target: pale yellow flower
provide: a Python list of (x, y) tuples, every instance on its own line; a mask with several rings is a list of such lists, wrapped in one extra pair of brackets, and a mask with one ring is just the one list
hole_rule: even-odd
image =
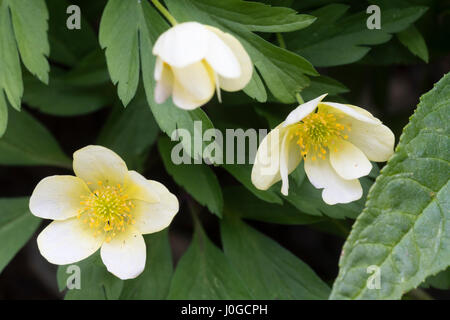
[(171, 95), (174, 104), (180, 108), (191, 110), (203, 105), (211, 99), (216, 89), (220, 101), (220, 89), (227, 91), (237, 91), (243, 89), (251, 79), (253, 70), (253, 65), (249, 56), (239, 41), (233, 36), (214, 27), (194, 22), (187, 22), (176, 25), (162, 34), (156, 42), (153, 48), (153, 54), (157, 56), (154, 76), (157, 83), (155, 89), (155, 102), (162, 103)]
[(359, 199), (362, 195), (362, 188), (358, 178), (368, 175), (372, 168), (371, 161), (380, 162), (386, 161), (393, 153), (395, 138), (391, 130), (365, 110), (356, 106), (330, 102), (321, 102), (326, 94), (301, 105), (291, 112), (286, 119), (266, 136), (259, 147), (253, 168), (251, 178), (254, 185), (261, 190), (265, 190), (282, 179), (282, 194), (288, 195), (289, 183), (288, 176), (300, 163), (303, 158), (305, 171), (311, 183), (318, 189), (323, 189), (322, 195), (323, 199), (327, 204), (346, 203)]
[(158, 182), (147, 179), (135, 171), (129, 171), (124, 161), (115, 152), (100, 146), (88, 146), (75, 152), (73, 166), (76, 176), (51, 176), (44, 179), (37, 185), (31, 197), (29, 206), (32, 214), (38, 217), (55, 220), (46, 227), (39, 235), (37, 241), (40, 252), (51, 263), (60, 265), (71, 264), (87, 258), (101, 248), (101, 257), (109, 272), (122, 279), (136, 278), (144, 269), (146, 258), (146, 246), (142, 235), (157, 232), (168, 227), (179, 208), (178, 200), (165, 186)]

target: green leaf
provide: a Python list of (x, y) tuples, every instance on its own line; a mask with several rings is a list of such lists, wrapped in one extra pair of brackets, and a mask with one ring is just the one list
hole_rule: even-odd
[(151, 112), (148, 107), (144, 96), (138, 94), (133, 100), (128, 108), (124, 109), (121, 105), (114, 106), (113, 110), (102, 129), (97, 140), (97, 143), (113, 150), (121, 156), (127, 164), (130, 169), (141, 171), (143, 167), (149, 151), (156, 139), (159, 131)]
[(146, 244), (147, 251), (146, 266), (144, 271), (138, 278), (125, 281), (124, 284), (120, 299), (125, 300), (140, 300), (165, 299), (168, 293), (173, 272), (172, 255), (167, 230), (153, 234), (145, 235), (144, 237)]
[[(156, 121), (161, 129), (169, 136), (179, 127), (188, 130), (192, 137), (191, 141), (183, 141), (183, 144), (193, 157), (201, 157), (201, 154), (192, 153), (190, 147), (194, 145), (192, 142), (195, 134), (203, 135), (203, 131), (213, 127), (212, 123), (200, 108), (192, 111), (188, 111), (178, 108), (170, 101), (160, 104), (156, 104), (153, 95), (155, 84), (153, 77), (154, 72), (155, 58), (152, 54), (151, 49), (158, 36), (168, 28), (168, 24), (150, 5), (147, 1), (132, 1), (110, 0), (104, 11), (100, 27), (100, 45), (106, 49), (106, 58), (109, 71), (114, 84), (118, 84), (118, 94), (124, 105), (127, 105), (135, 94), (139, 80), (139, 57), (141, 62), (143, 82), (148, 101)], [(194, 121), (200, 121), (202, 125), (201, 133), (194, 125)]]
[(319, 96), (326, 93), (328, 94), (327, 98), (340, 94), (345, 93), (350, 91), (345, 85), (334, 79), (330, 77), (324, 76), (320, 76), (311, 79), (310, 85), (302, 91), (301, 95), (305, 102), (314, 99)]
[(420, 32), (419, 32), (415, 26), (410, 26), (409, 28), (397, 34), (399, 41), (406, 47), (415, 55), (417, 56), (427, 63), (429, 58), (428, 50), (424, 39)]
[(6, 130), (8, 118), (8, 113), (7, 104), (4, 96), (3, 91), (0, 90), (0, 138), (2, 137)]
[(12, 23), (7, 1), (0, 1), (0, 86), (4, 91), (10, 103), (15, 109), (20, 110), (20, 103), (23, 92), (22, 74), (20, 64), (19, 56), (16, 45)]
[(161, 137), (158, 142), (158, 148), (167, 172), (171, 175), (176, 182), (181, 186), (198, 202), (203, 205), (206, 205), (210, 211), (220, 217), (222, 216), (223, 204), (223, 197), (221, 187), (217, 178), (212, 169), (205, 164), (183, 164), (175, 165), (171, 159), (171, 151), (174, 145), (167, 137)]
[[(339, 265), (340, 271), (333, 288), (331, 299), (398, 299), (406, 292), (416, 287), (429, 276), (447, 268), (450, 264), (450, 232), (449, 227), (450, 219), (449, 190), (450, 167), (450, 146), (448, 116), (450, 109), (450, 74), (446, 74), (431, 91), (421, 97), (417, 110), (404, 130), (394, 154), (383, 169), (370, 191), (364, 211), (358, 218), (349, 237), (344, 245)], [(381, 277), (381, 290), (370, 290), (365, 286), (368, 278), (367, 268), (372, 265), (379, 266)]]
[(370, 49), (369, 45), (376, 45), (384, 43), (390, 40), (393, 34), (405, 30), (424, 14), (427, 8), (422, 6), (417, 6), (405, 8), (393, 8), (388, 5), (385, 9), (385, 4), (379, 2), (381, 13), (381, 29), (375, 29), (371, 30), (367, 28), (366, 21), (369, 16), (365, 11), (350, 15), (345, 15), (350, 6), (339, 4), (331, 4), (310, 13), (318, 18), (316, 22), (306, 30), (297, 31), (289, 34), (285, 37), (288, 48), (293, 51), (300, 54), (310, 61), (314, 66), (323, 67), (342, 65), (352, 63), (358, 61), (366, 55)]
[(247, 288), (243, 285), (242, 280), (226, 258), (222, 251), (217, 248), (208, 238), (197, 221), (196, 229), (192, 243), (177, 265), (170, 289), (168, 299), (204, 300), (241, 299), (251, 299), (252, 297)]
[(142, 21), (142, 11), (144, 7), (149, 7), (148, 2), (109, 0), (105, 8), (101, 20), (99, 34), (99, 41), (102, 48), (105, 49), (105, 54), (109, 72), (113, 83), (118, 86), (118, 94), (120, 98), (125, 106), (129, 103), (136, 93), (139, 81), (139, 35), (143, 26)]
[(25, 93), (22, 100), (28, 105), (44, 113), (59, 116), (65, 116), (84, 115), (98, 110), (113, 102), (112, 98), (109, 94), (110, 90), (108, 86), (102, 85), (83, 87), (72, 85), (68, 82), (66, 77), (67, 73), (53, 66), (50, 76), (49, 84), (47, 86), (35, 78), (28, 74), (24, 74)]
[(277, 194), (271, 190), (262, 191), (255, 188), (251, 181), (251, 175), (252, 165), (248, 164), (223, 164), (222, 167), (232, 175), (236, 179), (250, 191), (256, 196), (262, 200), (272, 203), (282, 204), (283, 202), (281, 198)]
[[(319, 75), (311, 64), (305, 59), (291, 52), (274, 45), (255, 34), (251, 31), (284, 31), (306, 26), (314, 20), (311, 16), (297, 16), (291, 9), (272, 7), (266, 5), (238, 0), (224, 0), (220, 1), (206, 0), (166, 0), (170, 11), (179, 22), (196, 21), (217, 27), (236, 36), (240, 41), (247, 51), (270, 91), (279, 101), (286, 103), (295, 102), (295, 93), (310, 85), (307, 75)], [(261, 84), (256, 75), (249, 90), (244, 91), (261, 101), (264, 96), (261, 90), (256, 90)], [(298, 23), (285, 25), (285, 21), (290, 21), (298, 18), (302, 23)], [(303, 22), (306, 18), (307, 24)]]
[(0, 165), (37, 165), (56, 166), (66, 168), (71, 168), (71, 161), (63, 152), (55, 139), (47, 129), (24, 110), (20, 112), (11, 109), (9, 116), (9, 125), (7, 131), (0, 140)]
[(48, 26), (48, 12), (44, 0), (2, 0), (7, 3), (11, 11), (11, 15), (15, 36), (22, 61), (26, 67), (32, 74), (37, 76), (43, 83), (48, 83), (48, 79), (49, 65), (46, 57), (49, 55), (50, 49), (47, 36)]
[(232, 212), (242, 218), (261, 221), (271, 223), (294, 225), (312, 224), (323, 220), (322, 217), (304, 214), (290, 204), (286, 202), (282, 205), (272, 203), (268, 203), (257, 198), (248, 190), (241, 186), (234, 186), (224, 188), (225, 208), (226, 212)]
[(112, 274), (108, 272), (101, 260), (99, 252), (97, 252), (84, 260), (70, 265), (59, 266), (57, 273), (57, 278), (58, 286), (61, 291), (65, 289), (68, 281), (73, 281), (72, 276), (77, 274), (71, 269), (68, 267), (75, 266), (80, 267), (80, 289), (75, 288), (68, 290), (65, 296), (65, 300), (117, 300), (120, 296), (124, 285), (124, 281), (120, 280)]
[(329, 287), (317, 276), (311, 268), (277, 243), (244, 223), (235, 216), (227, 212), (221, 223), (221, 232), (225, 255), (236, 269), (249, 289), (253, 297), (260, 300), (267, 299), (291, 299), (306, 300), (327, 299), (330, 291)]
[(0, 215), (0, 273), (16, 254), (26, 243), (36, 230), (39, 225), (41, 220), (30, 213), (28, 206), (29, 198), (0, 198), (0, 206), (1, 210)]

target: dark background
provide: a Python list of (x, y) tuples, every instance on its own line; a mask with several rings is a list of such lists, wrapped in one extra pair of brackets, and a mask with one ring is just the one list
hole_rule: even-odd
[[(431, 89), (434, 83), (450, 70), (449, 41), (450, 25), (448, 15), (444, 22), (439, 22), (434, 13), (430, 12), (422, 20), (421, 28), (430, 51), (430, 62), (426, 64), (411, 55), (409, 64), (402, 63), (386, 66), (376, 64), (376, 54), (398, 44), (394, 38), (387, 44), (376, 47), (359, 63), (347, 66), (319, 69), (320, 74), (328, 75), (340, 81), (350, 88), (352, 92), (342, 95), (345, 99), (372, 112), (394, 131), (397, 141), (402, 129), (414, 111), (421, 95)], [(56, 266), (49, 264), (38, 252), (35, 234), (16, 256), (0, 275), (0, 299), (58, 299), (63, 297), (56, 286)], [(344, 239), (304, 226), (284, 226), (272, 224), (249, 222), (254, 226), (278, 242), (308, 264), (322, 279), (331, 284), (337, 275), (339, 255)], [(88, 115), (67, 118), (45, 115), (29, 108), (23, 106), (42, 122), (56, 138), (66, 153), (70, 155), (76, 150), (94, 142), (111, 108), (107, 108)], [(0, 197), (29, 196), (38, 182), (45, 177), (56, 174), (73, 174), (69, 171), (50, 167), (10, 167), (0, 166)], [(170, 238), (173, 251), (174, 262), (176, 263), (189, 245), (192, 233), (192, 223), (185, 201), (181, 200), (181, 208), (170, 228)], [(158, 154), (157, 147), (153, 146), (149, 155), (154, 161), (146, 167), (144, 175), (161, 182), (176, 194), (183, 192), (166, 173)], [(203, 208), (200, 217), (208, 235), (220, 247), (220, 237), (217, 219)], [(221, 169), (215, 169), (222, 185), (238, 183)], [(435, 299), (450, 299), (450, 292), (431, 289), (426, 289)], [(117, 96), (116, 88), (111, 87), (110, 96)], [(37, 233), (48, 223), (43, 222)], [(346, 221), (350, 227), (353, 221)]]

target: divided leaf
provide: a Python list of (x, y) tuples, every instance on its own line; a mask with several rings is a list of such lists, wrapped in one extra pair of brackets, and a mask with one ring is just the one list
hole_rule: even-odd
[(243, 284), (242, 280), (239, 275), (229, 262), (222, 251), (215, 246), (208, 238), (197, 221), (196, 230), (191, 245), (179, 262), (175, 271), (169, 293), (168, 299), (204, 300), (239, 299), (244, 300), (253, 298), (249, 291)]
[[(155, 104), (153, 93), (155, 82), (153, 78), (154, 72), (155, 58), (152, 54), (153, 44), (161, 33), (167, 29), (168, 25), (164, 20), (147, 1), (133, 1), (109, 0), (101, 18), (99, 41), (102, 47), (106, 49), (105, 53), (109, 72), (113, 83), (118, 85), (118, 95), (125, 107), (134, 96), (138, 87), (140, 70), (141, 72), (148, 103), (160, 128), (169, 136), (178, 128), (186, 129), (191, 135), (191, 141), (182, 141), (188, 151), (193, 144), (194, 134), (198, 130), (194, 125), (195, 120), (202, 124), (202, 130), (196, 134), (203, 135), (203, 131), (213, 127), (212, 123), (200, 108), (192, 111), (188, 111), (178, 108), (169, 100), (162, 104)], [(201, 157), (201, 154), (192, 154), (192, 157)]]
[(227, 212), (221, 223), (221, 231), (224, 250), (226, 256), (239, 273), (255, 299), (280, 300), (287, 299), (310, 300), (327, 299), (330, 291), (329, 287), (303, 262), (287, 250), (271, 239), (242, 222), (233, 214)]
[[(305, 15), (296, 15), (292, 9), (274, 7), (254, 2), (246, 2), (239, 0), (224, 0), (220, 1), (208, 0), (166, 0), (170, 11), (179, 22), (192, 21), (198, 21), (205, 24), (215, 26), (226, 32), (231, 33), (239, 39), (247, 51), (269, 90), (278, 100), (284, 103), (291, 103), (295, 101), (295, 94), (309, 85), (309, 79), (307, 75), (314, 76), (319, 75), (312, 65), (305, 59), (300, 56), (282, 48), (276, 46), (257, 35), (251, 31), (271, 32), (292, 31), (306, 27), (314, 21), (313, 17)], [(251, 96), (261, 102), (265, 101), (267, 96), (261, 80), (256, 70), (253, 74), (253, 79), (244, 91)]]
[[(400, 299), (403, 294), (416, 287), (428, 277), (446, 269), (450, 264), (450, 189), (449, 185), (450, 173), (450, 146), (448, 118), (450, 111), (450, 74), (446, 74), (431, 91), (421, 97), (417, 110), (404, 130), (394, 154), (383, 169), (369, 193), (366, 207), (357, 220), (349, 237), (344, 245), (339, 265), (340, 269), (339, 275), (335, 282), (331, 296), (332, 299)], [(369, 266), (380, 267), (381, 289), (369, 289), (366, 284), (371, 272), (367, 271)]]
[(364, 57), (370, 50), (369, 45), (376, 45), (384, 43), (390, 40), (393, 34), (405, 30), (424, 14), (428, 7), (419, 6), (404, 8), (397, 8), (385, 5), (382, 3), (378, 3), (382, 14), (381, 21), (381, 29), (368, 29), (366, 24), (369, 16), (366, 12), (362, 12), (346, 16), (349, 6), (341, 4), (331, 4), (310, 13), (318, 18), (314, 24), (307, 29), (287, 34), (286, 39), (288, 49), (300, 54), (310, 61), (314, 66), (321, 67), (325, 67), (341, 65), (352, 63), (357, 61)]
[(198, 202), (203, 205), (206, 205), (210, 211), (220, 217), (222, 216), (223, 204), (223, 197), (221, 188), (218, 180), (213, 170), (205, 164), (174, 164), (171, 158), (171, 151), (175, 144), (171, 142), (168, 138), (164, 137), (159, 139), (158, 144), (158, 148), (165, 167), (167, 171), (179, 185), (186, 189), (187, 192)]
[(71, 168), (71, 160), (63, 152), (55, 139), (45, 127), (24, 110), (20, 112), (11, 109), (9, 113), (9, 124), (8, 129), (5, 134), (0, 140), (0, 165), (37, 165), (56, 166), (66, 168)]
[(0, 215), (0, 273), (16, 254), (26, 243), (36, 230), (42, 220), (30, 214), (28, 207), (29, 198), (0, 198), (0, 206), (1, 210)]

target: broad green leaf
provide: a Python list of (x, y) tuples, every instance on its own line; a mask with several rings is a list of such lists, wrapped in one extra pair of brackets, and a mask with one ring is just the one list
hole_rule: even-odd
[(225, 255), (238, 272), (255, 299), (268, 299), (272, 300), (289, 299), (308, 300), (327, 299), (330, 291), (329, 287), (317, 276), (311, 268), (287, 250), (271, 239), (247, 225), (234, 215), (227, 211), (221, 223), (221, 232)]
[[(155, 82), (153, 78), (155, 58), (152, 54), (153, 44), (161, 33), (167, 29), (168, 25), (155, 9), (146, 1), (131, 1), (109, 0), (103, 14), (100, 29), (100, 45), (106, 49), (106, 58), (108, 67), (113, 83), (118, 85), (118, 94), (124, 105), (127, 105), (134, 95), (137, 89), (139, 80), (140, 60), (142, 65), (141, 69), (146, 96), (156, 121), (161, 129), (169, 136), (178, 128), (187, 129), (191, 135), (191, 141), (182, 141), (186, 148), (194, 158), (202, 156), (192, 152), (189, 146), (193, 146), (192, 140), (195, 134), (203, 135), (203, 131), (213, 127), (212, 123), (200, 108), (192, 111), (187, 111), (176, 107), (170, 100), (158, 105), (154, 100), (153, 93)], [(201, 130), (194, 126), (194, 121), (198, 121), (203, 126)]]
[(173, 271), (172, 256), (167, 231), (163, 231), (155, 234), (144, 235), (147, 251), (146, 266), (144, 271), (140, 276), (135, 279), (125, 281), (124, 284), (120, 299), (127, 300), (131, 299), (136, 300), (165, 299), (168, 293), (171, 281)]
[(282, 204), (283, 202), (281, 198), (277, 194), (271, 190), (263, 191), (255, 188), (251, 181), (251, 176), (252, 164), (223, 164), (222, 167), (232, 175), (236, 179), (257, 197), (265, 201), (272, 203)]
[(0, 273), (16, 254), (26, 243), (36, 230), (39, 225), (41, 220), (30, 213), (28, 206), (29, 198), (0, 198), (0, 244)]
[(49, 55), (50, 49), (47, 36), (48, 26), (48, 11), (44, 0), (2, 0), (7, 3), (11, 11), (11, 15), (14, 32), (15, 37), (22, 61), (26, 67), (32, 74), (37, 76), (43, 83), (48, 83), (48, 79), (49, 65), (46, 57)]
[(314, 66), (323, 67), (342, 65), (352, 63), (357, 61), (364, 57), (370, 49), (369, 45), (376, 45), (384, 43), (390, 40), (393, 34), (405, 30), (424, 14), (427, 8), (422, 6), (413, 6), (406, 8), (393, 8), (389, 6), (386, 9), (384, 3), (379, 3), (382, 15), (381, 22), (381, 29), (368, 29), (366, 23), (369, 16), (365, 11), (349, 15), (345, 15), (350, 6), (339, 4), (331, 4), (310, 13), (318, 18), (316, 22), (306, 30), (297, 31), (286, 35), (286, 40), (288, 49), (300, 54), (310, 61)]
[(58, 266), (57, 279), (59, 289), (62, 291), (66, 288), (69, 282), (71, 285), (75, 284), (74, 277), (77, 273), (75, 268), (78, 267), (80, 272), (80, 289), (74, 288), (68, 289), (65, 296), (64, 300), (117, 300), (120, 296), (125, 282), (108, 272), (100, 257), (99, 251), (84, 260), (70, 265)]
[(172, 281), (168, 297), (168, 299), (175, 299), (198, 300), (249, 299), (253, 298), (248, 290), (243, 284), (242, 280), (226, 258), (223, 252), (214, 245), (208, 238), (197, 221), (196, 230), (192, 242), (190, 246), (177, 265)]
[(53, 67), (50, 73), (49, 85), (44, 84), (29, 74), (24, 75), (25, 92), (22, 100), (28, 105), (44, 113), (59, 116), (70, 116), (87, 114), (98, 110), (113, 102), (110, 93), (111, 88), (105, 85), (89, 86), (83, 87), (69, 84), (66, 78), (67, 73), (56, 67)]
[[(236, 36), (241, 42), (247, 51), (269, 90), (280, 101), (286, 103), (295, 102), (295, 93), (301, 90), (309, 85), (309, 79), (306, 75), (318, 75), (310, 63), (303, 58), (289, 51), (274, 45), (255, 34), (251, 31), (261, 31), (268, 32), (293, 30), (297, 28), (301, 28), (311, 23), (314, 19), (309, 16), (296, 16), (291, 9), (272, 7), (260, 4), (238, 0), (224, 0), (220, 1), (206, 0), (166, 0), (170, 11), (179, 22), (196, 21), (217, 27)], [(255, 75), (249, 89), (244, 91), (261, 101), (264, 96), (261, 86), (260, 77)], [(285, 25), (285, 21), (290, 21), (297, 18), (303, 23), (299, 23)], [(307, 23), (302, 22), (306, 18)]]
[(409, 27), (409, 28), (397, 34), (397, 36), (400, 42), (409, 49), (412, 53), (420, 58), (424, 61), (428, 63), (428, 57), (429, 59), (428, 50), (424, 38), (414, 25)]
[(309, 215), (303, 213), (287, 202), (282, 205), (266, 202), (259, 199), (248, 190), (241, 186), (234, 186), (224, 188), (225, 210), (230, 211), (238, 215), (242, 218), (261, 221), (271, 223), (294, 225), (312, 224), (323, 220), (323, 217)]
[(0, 140), (0, 165), (37, 165), (56, 166), (66, 168), (71, 168), (71, 161), (63, 152), (55, 139), (46, 128), (24, 110), (20, 112), (11, 109), (9, 113), (9, 123), (7, 131)]
[(168, 138), (164, 137), (159, 139), (158, 144), (158, 148), (165, 167), (167, 171), (179, 185), (180, 185), (198, 202), (203, 205), (206, 205), (210, 211), (220, 217), (222, 216), (223, 204), (223, 197), (221, 187), (217, 178), (213, 170), (205, 164), (181, 164), (177, 165), (172, 162), (171, 155), (172, 149), (175, 144), (171, 142)]
[(157, 137), (159, 130), (145, 99), (145, 96), (138, 94), (133, 100), (128, 108), (124, 109), (122, 106), (118, 105), (114, 107), (110, 115), (102, 129), (97, 140), (97, 143), (113, 150), (121, 156), (127, 164), (130, 169), (141, 171), (147, 158), (150, 149)]
[[(448, 118), (450, 110), (450, 74), (446, 74), (431, 91), (421, 97), (418, 107), (404, 131), (394, 154), (383, 169), (369, 193), (366, 207), (357, 220), (349, 237), (344, 246), (339, 264), (340, 270), (332, 291), (331, 299), (398, 299), (406, 292), (416, 287), (429, 276), (447, 268), (450, 264), (450, 205), (449, 201), (450, 155), (450, 146)], [(368, 266), (378, 266), (381, 276), (381, 289), (368, 289), (366, 283), (371, 273), (367, 273)]]

